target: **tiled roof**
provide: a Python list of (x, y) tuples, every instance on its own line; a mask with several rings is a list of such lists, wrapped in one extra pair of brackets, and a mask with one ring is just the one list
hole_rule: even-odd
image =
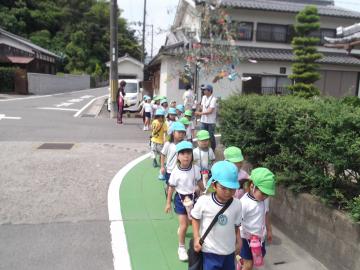
[[(265, 48), (249, 47), (237, 47), (238, 55), (239, 59), (253, 59), (261, 61), (277, 61), (292, 62), (294, 58), (292, 50), (286, 49)], [(317, 62), (320, 64), (348, 65), (360, 66), (360, 55), (359, 58), (354, 56), (343, 53), (321, 52), (324, 57)], [(187, 50), (182, 46), (184, 45), (180, 43), (176, 46), (163, 47), (160, 51), (159, 54), (176, 56), (174, 55), (185, 55)], [(211, 54), (210, 48), (204, 46), (201, 50), (201, 55), (205, 56)], [(227, 51), (226, 49), (222, 48), (222, 51)]]
[[(261, 48), (247, 47), (243, 47), (239, 49), (239, 55), (245, 58), (252, 59), (267, 61), (293, 61), (294, 57), (292, 51), (293, 50), (281, 49)], [(342, 53), (338, 53), (322, 52), (323, 58), (318, 61), (318, 63), (323, 64), (349, 65), (355, 65), (360, 66), (360, 59), (356, 57)]]
[(1, 34), (17, 41), (29, 47), (33, 50), (36, 51), (52, 56), (56, 58), (59, 58), (59, 56), (41, 47), (22, 37), (16, 35), (7, 31), (0, 27), (0, 34)]
[[(259, 10), (276, 11), (284, 12), (297, 13), (302, 10), (309, 4), (296, 3), (289, 1), (289, 2), (270, 0), (222, 0), (220, 5), (224, 6), (238, 8)], [(357, 12), (330, 5), (317, 5), (319, 15), (336, 17), (353, 18), (360, 19), (360, 12)]]

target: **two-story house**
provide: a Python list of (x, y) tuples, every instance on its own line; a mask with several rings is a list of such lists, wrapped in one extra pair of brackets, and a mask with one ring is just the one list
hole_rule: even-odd
[[(174, 22), (165, 44), (160, 50), (157, 56), (150, 62), (149, 69), (153, 75), (154, 86), (156, 94), (166, 95), (180, 101), (183, 92), (184, 84), (195, 81), (196, 85), (212, 83), (214, 87), (216, 96), (227, 97), (231, 92), (270, 94), (283, 94), (287, 93), (286, 86), (292, 83), (287, 77), (291, 72), (291, 65), (293, 61), (291, 42), (294, 32), (295, 15), (309, 4), (316, 5), (320, 16), (321, 29), (312, 35), (320, 38), (318, 49), (325, 56), (319, 61), (321, 78), (316, 84), (324, 95), (339, 96), (354, 96), (359, 94), (360, 51), (354, 50), (349, 54), (343, 51), (325, 47), (325, 37), (336, 37), (336, 28), (340, 25), (346, 26), (354, 24), (360, 20), (360, 13), (340, 8), (335, 6), (333, 0), (231, 0), (213, 1), (213, 5), (206, 1), (182, 0), (179, 4)], [(192, 73), (192, 79), (189, 73), (189, 68)]]

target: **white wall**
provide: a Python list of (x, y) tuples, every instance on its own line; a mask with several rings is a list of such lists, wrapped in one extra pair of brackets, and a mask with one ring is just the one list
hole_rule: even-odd
[(120, 78), (122, 76), (120, 75), (136, 76), (136, 79), (143, 80), (143, 69), (139, 66), (130, 61), (126, 60), (122, 61), (123, 62), (118, 63), (118, 73)]
[(62, 76), (53, 75), (36, 73), (28, 73), (28, 92), (39, 95), (48, 94), (53, 94), (58, 93), (69, 92), (77, 90), (90, 89), (90, 75), (72, 75), (66, 74)]

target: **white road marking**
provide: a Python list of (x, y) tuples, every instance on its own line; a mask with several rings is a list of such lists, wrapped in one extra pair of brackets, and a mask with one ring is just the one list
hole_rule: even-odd
[(82, 108), (73, 116), (76, 117), (77, 117), (85, 110), (94, 102), (98, 99), (109, 96), (107, 95), (103, 95), (105, 96), (101, 96), (93, 99)]
[(4, 114), (0, 114), (0, 120), (4, 119), (13, 120), (19, 120), (23, 118), (20, 117), (11, 117), (7, 116)]
[(83, 101), (84, 100), (80, 98), (79, 99), (75, 99), (67, 100), (69, 101), (67, 102), (76, 103)]
[(59, 107), (68, 107), (74, 104), (75, 103), (70, 103), (64, 102), (62, 103), (54, 106)]
[(93, 97), (95, 96), (90, 95), (86, 95), (79, 98), (85, 99), (88, 99)]
[(131, 266), (130, 257), (128, 251), (127, 243), (123, 221), (121, 213), (120, 196), (120, 187), (123, 180), (127, 173), (134, 167), (139, 163), (149, 157), (150, 157), (150, 153), (138, 158), (132, 161), (122, 168), (115, 176), (112, 180), (108, 190), (108, 208), (110, 225), (111, 241), (113, 256), (114, 270), (131, 270)]
[[(34, 99), (48, 97), (62, 95), (66, 94), (70, 94), (82, 92), (87, 91), (92, 91), (102, 89), (106, 87), (100, 87), (98, 88), (88, 89), (80, 90), (69, 92), (65, 92), (54, 94), (45, 95), (33, 96), (20, 98), (16, 98), (0, 100), (0, 102), (14, 101), (19, 100)], [(83, 97), (80, 98), (88, 98), (95, 97), (91, 95), (87, 95)]]
[(77, 112), (80, 110), (67, 108), (62, 108), (46, 107), (39, 107), (36, 109), (47, 110), (52, 110), (67, 111), (73, 111)]

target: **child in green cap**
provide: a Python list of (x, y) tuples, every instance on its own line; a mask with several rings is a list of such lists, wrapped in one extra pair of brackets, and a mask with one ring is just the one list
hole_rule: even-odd
[(197, 134), (197, 139), (198, 147), (193, 150), (194, 162), (196, 165), (200, 167), (201, 171), (202, 178), (204, 186), (206, 186), (208, 179), (211, 177), (210, 172), (212, 165), (216, 158), (214, 152), (210, 146), (209, 148), (210, 142), (210, 135), (208, 131), (204, 130), (200, 130)]
[[(240, 231), (242, 242), (242, 247), (240, 255), (244, 261), (244, 270), (252, 270), (254, 266), (259, 266), (263, 263), (262, 258), (266, 255), (265, 244), (265, 239), (267, 235), (267, 241), (271, 242), (272, 238), (272, 233), (270, 224), (265, 220), (267, 220), (266, 216), (269, 211), (269, 203), (268, 196), (275, 196), (275, 176), (271, 171), (266, 168), (257, 168), (251, 171), (250, 180), (249, 192), (247, 193), (240, 199), (241, 203), (241, 211), (242, 219)], [(260, 258), (253, 258), (251, 248), (252, 244), (257, 241), (261, 243), (261, 251)]]
[(190, 127), (191, 122), (185, 117), (181, 117), (183, 118), (180, 118), (179, 122), (183, 123), (186, 129), (186, 134), (184, 139), (187, 141), (192, 142), (191, 134), (189, 137), (189, 133), (191, 133), (191, 125)]
[(192, 120), (192, 111), (190, 110), (186, 110), (184, 114), (184, 118), (185, 116), (189, 121), (190, 122), (187, 132), (187, 140), (192, 142), (192, 141), (195, 136), (195, 125), (193, 121)]
[(248, 183), (249, 177), (248, 173), (244, 170), (242, 168), (244, 160), (244, 158), (241, 149), (237, 147), (233, 146), (226, 148), (224, 152), (224, 156), (225, 160), (229, 161), (235, 164), (237, 167), (239, 171), (238, 175), (238, 179), (240, 186), (240, 187), (236, 192), (234, 197), (238, 199), (240, 199), (247, 191), (248, 193)]

